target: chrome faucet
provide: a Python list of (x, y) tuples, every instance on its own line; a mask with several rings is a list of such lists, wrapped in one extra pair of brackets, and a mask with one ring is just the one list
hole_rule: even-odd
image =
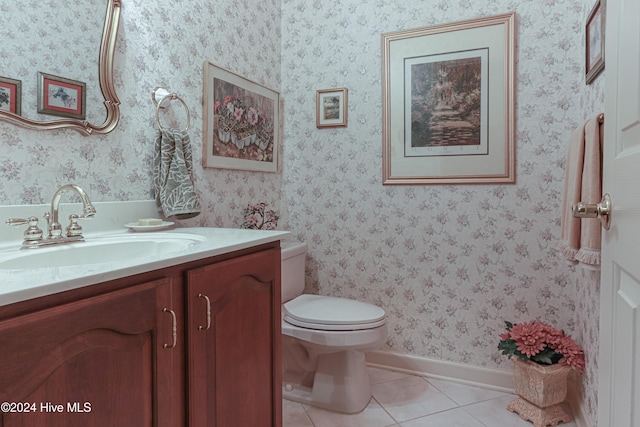
[[(96, 211), (85, 191), (80, 187), (74, 184), (66, 184), (58, 189), (55, 193), (52, 199), (50, 212), (45, 212), (44, 217), (47, 221), (48, 227), (48, 235), (43, 239), (43, 232), (37, 226), (38, 218), (34, 217), (29, 217), (28, 219), (14, 218), (10, 218), (5, 222), (9, 225), (29, 225), (24, 234), (24, 240), (21, 248), (38, 248), (44, 246), (74, 242), (83, 241), (82, 228), (78, 223), (78, 219), (91, 219), (96, 215)], [(83, 212), (81, 215), (73, 214), (69, 216), (70, 222), (66, 229), (66, 234), (62, 235), (62, 227), (59, 221), (59, 205), (61, 197), (67, 190), (71, 190), (78, 194), (83, 204)]]
[(95, 216), (96, 211), (85, 191), (80, 187), (74, 184), (66, 184), (58, 189), (55, 193), (52, 199), (50, 213), (44, 215), (48, 223), (49, 233), (47, 239), (56, 239), (63, 238), (62, 233), (62, 228), (59, 222), (59, 205), (61, 197), (66, 191), (71, 190), (75, 191), (79, 196), (83, 204), (83, 214), (79, 216), (75, 215), (70, 215), (70, 224), (67, 230), (67, 237), (81, 236), (81, 227), (77, 223), (77, 219), (90, 219)]

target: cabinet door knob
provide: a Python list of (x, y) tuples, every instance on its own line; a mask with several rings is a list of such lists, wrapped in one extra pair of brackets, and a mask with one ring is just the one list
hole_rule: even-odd
[(206, 327), (201, 325), (197, 327), (200, 330), (209, 330), (211, 325), (211, 307), (210, 300), (207, 296), (202, 294), (198, 294), (198, 297), (201, 298), (205, 299), (206, 303), (206, 316), (207, 322)]
[(163, 348), (168, 349), (175, 348), (177, 343), (177, 320), (176, 315), (174, 311), (167, 308), (163, 308), (163, 312), (168, 313), (171, 315), (172, 319), (172, 345), (166, 344), (163, 345)]

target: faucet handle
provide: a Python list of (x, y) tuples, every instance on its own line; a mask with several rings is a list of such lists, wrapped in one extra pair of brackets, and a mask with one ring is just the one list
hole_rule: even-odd
[(33, 217), (30, 217), (29, 219), (17, 218), (11, 218), (7, 219), (5, 223), (8, 225), (13, 226), (24, 225), (28, 224), (30, 219), (34, 219), (35, 219), (37, 225), (37, 218)]
[(70, 222), (66, 229), (66, 233), (67, 237), (80, 236), (82, 236), (82, 228), (78, 223), (78, 219), (84, 218), (72, 213), (69, 217)]
[(29, 226), (24, 233), (24, 240), (29, 242), (38, 241), (42, 239), (43, 233), (41, 229), (37, 227), (38, 222), (38, 218), (33, 216), (26, 219), (18, 218), (11, 218), (6, 220), (6, 224), (13, 226), (22, 225), (28, 224)]

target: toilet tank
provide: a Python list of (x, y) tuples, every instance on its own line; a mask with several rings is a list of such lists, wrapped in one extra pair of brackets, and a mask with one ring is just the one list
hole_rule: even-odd
[(281, 302), (284, 303), (302, 294), (305, 287), (305, 263), (307, 247), (306, 243), (296, 242), (281, 242), (281, 285), (282, 291)]

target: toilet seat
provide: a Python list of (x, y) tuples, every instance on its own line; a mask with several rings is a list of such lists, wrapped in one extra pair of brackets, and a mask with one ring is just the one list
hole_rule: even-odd
[(283, 311), (285, 321), (293, 325), (305, 328), (328, 331), (350, 331), (370, 329), (376, 328), (385, 324), (386, 319), (384, 310), (374, 305), (351, 299), (307, 294), (303, 294), (284, 304)]

